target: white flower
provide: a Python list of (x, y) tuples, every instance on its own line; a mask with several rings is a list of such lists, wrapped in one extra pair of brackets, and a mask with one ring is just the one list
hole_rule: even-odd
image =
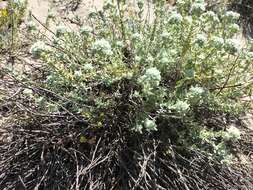
[(132, 40), (135, 41), (141, 41), (143, 37), (142, 36), (140, 33), (136, 33), (132, 34)]
[(224, 45), (224, 39), (220, 37), (215, 36), (213, 37), (212, 38), (212, 42), (215, 47), (218, 48), (218, 49), (223, 47)]
[(51, 8), (48, 12), (47, 18), (50, 19), (55, 17), (55, 15), (53, 11), (52, 10)]
[(239, 51), (240, 51), (240, 42), (236, 39), (228, 39), (226, 42), (225, 46), (227, 50), (231, 53), (235, 53)]
[(203, 95), (205, 91), (202, 87), (196, 86), (193, 87), (193, 85), (189, 90), (191, 94), (195, 96), (199, 96)]
[(155, 120), (147, 118), (146, 119), (139, 121), (138, 122), (134, 127), (133, 130), (138, 132), (141, 133), (142, 133), (143, 128), (144, 129), (149, 132), (153, 131), (157, 131), (157, 126), (155, 122)]
[(217, 15), (212, 11), (208, 11), (202, 15), (207, 17), (208, 17), (208, 18), (213, 20), (213, 19), (217, 17)]
[(190, 25), (191, 23), (192, 25), (193, 18), (192, 20), (192, 16), (185, 16), (185, 22)]
[(193, 13), (199, 14), (205, 11), (205, 3), (200, 2), (199, 4), (199, 2), (195, 3), (197, 2), (193, 3), (191, 9)]
[(234, 126), (230, 126), (227, 130), (224, 136), (225, 140), (230, 140), (235, 141), (240, 139), (241, 133), (239, 129)]
[(161, 64), (168, 64), (169, 63), (169, 59), (168, 56), (163, 56), (160, 60)]
[(68, 28), (64, 25), (60, 25), (56, 26), (56, 36), (59, 37), (63, 35), (68, 32), (69, 32), (69, 28)]
[(176, 111), (180, 113), (184, 114), (190, 109), (190, 105), (185, 101), (179, 100), (177, 100), (176, 104), (173, 105), (175, 106), (173, 106)]
[(161, 35), (161, 39), (162, 38), (165, 40), (169, 38), (170, 36), (170, 34), (169, 33), (165, 31), (165, 33), (164, 31)]
[(135, 59), (136, 60), (134, 61), (139, 62), (142, 60), (141, 56), (137, 56), (136, 54)]
[(230, 21), (237, 20), (240, 18), (240, 14), (232, 11), (227, 11), (224, 16), (224, 17)]
[(216, 14), (212, 11), (208, 11), (206, 12), (202, 15), (210, 18), (212, 18), (216, 17)]
[(207, 38), (205, 34), (197, 34), (195, 41), (195, 43), (199, 45), (199, 46), (203, 46), (207, 40)]
[(159, 86), (159, 84), (161, 80), (161, 76), (160, 71), (156, 68), (155, 67), (147, 69), (144, 75), (142, 76), (141, 76), (140, 80), (142, 83), (150, 85), (150, 87), (155, 87)]
[(114, 2), (111, 0), (105, 0), (103, 8), (105, 10), (107, 10), (111, 8), (114, 8)]
[(131, 72), (127, 72), (122, 75), (122, 76), (127, 79), (131, 79), (133, 77), (133, 73)]
[(124, 45), (123, 41), (117, 41), (116, 44), (116, 46), (121, 48), (125, 46)]
[(201, 87), (197, 86), (193, 86), (189, 89), (189, 93), (188, 91), (187, 96), (188, 100), (190, 100), (191, 104), (196, 104), (202, 99), (205, 92), (205, 90)]
[(30, 30), (36, 30), (36, 25), (33, 21), (29, 21), (27, 24), (28, 30), (32, 31)]
[(17, 5), (18, 6), (23, 6), (24, 5), (26, 1), (24, 0), (13, 0), (13, 3)]
[(219, 19), (217, 15), (212, 11), (208, 11), (202, 14), (202, 19), (203, 17), (206, 21), (219, 22)]
[(92, 64), (88, 63), (88, 64), (83, 65), (83, 69), (86, 70), (92, 70), (93, 68)]
[(157, 126), (154, 120), (152, 120), (148, 118), (147, 117), (144, 121), (144, 126), (146, 130), (150, 132), (151, 131), (156, 131), (157, 130)]
[(182, 22), (183, 20), (183, 18), (181, 14), (176, 12), (172, 12), (169, 18), (169, 23), (174, 24), (178, 24)]
[(81, 70), (77, 70), (75, 71), (74, 72), (74, 76), (78, 78), (82, 76), (82, 71)]
[(28, 96), (32, 96), (33, 94), (33, 90), (29, 89), (25, 89), (23, 92), (24, 95)]
[(228, 28), (231, 33), (236, 33), (240, 31), (240, 28), (238, 24), (232, 23), (234, 24), (229, 25), (229, 27)]
[(80, 33), (84, 35), (88, 35), (94, 30), (89, 26), (82, 26), (80, 29)]
[(147, 57), (146, 61), (149, 63), (152, 63), (154, 61), (154, 57), (153, 59), (152, 55), (149, 54)]
[(101, 40), (97, 40), (93, 43), (92, 48), (93, 51), (107, 55), (108, 55), (108, 56), (113, 54), (113, 52), (112, 52), (110, 43), (107, 40), (103, 39), (99, 39)]
[(253, 60), (253, 52), (247, 52), (246, 54), (246, 58), (249, 60)]
[(188, 2), (185, 0), (178, 0), (176, 1), (177, 5), (176, 3), (177, 7), (181, 8), (185, 8), (183, 7), (187, 6)]
[(49, 75), (48, 77), (47, 75), (45, 82), (48, 83), (52, 83), (54, 81), (55, 77), (51, 75)]
[(142, 133), (143, 125), (139, 124), (137, 124), (134, 126), (134, 130), (140, 133)]
[(41, 96), (35, 99), (36, 104), (38, 104), (42, 106), (43, 106), (43, 105), (45, 102), (45, 98)]
[[(170, 59), (170, 57), (165, 49), (162, 49), (160, 53), (159, 52), (159, 56), (160, 60), (159, 60), (162, 65), (167, 65), (170, 61), (169, 57)], [(173, 53), (171, 49), (170, 55), (171, 54)]]
[(37, 58), (41, 56), (42, 53), (50, 50), (50, 47), (46, 45), (43, 41), (39, 41), (35, 43), (34, 43), (30, 49), (30, 53), (35, 57), (37, 57)]

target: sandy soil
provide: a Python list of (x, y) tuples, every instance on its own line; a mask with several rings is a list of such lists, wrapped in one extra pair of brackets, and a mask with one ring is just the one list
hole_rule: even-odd
[[(102, 8), (103, 0), (82, 0), (75, 11), (74, 12), (67, 10), (63, 9), (65, 8), (64, 4), (61, 4), (60, 0), (28, 0), (28, 11), (32, 11), (30, 12), (43, 23), (47, 22), (46, 21), (47, 16), (50, 9), (57, 15), (60, 17), (64, 17), (69, 15), (72, 14), (76, 14), (82, 18), (87, 16), (89, 12), (93, 9), (100, 9)], [(243, 138), (253, 138), (253, 134), (251, 137), (250, 132), (252, 135), (253, 129), (253, 113), (248, 113), (243, 119), (246, 129), (242, 129), (245, 131), (243, 135)], [(253, 155), (247, 151), (242, 151), (238, 153), (237, 158), (239, 163), (244, 165), (248, 167), (248, 168), (252, 167), (253, 169)], [(0, 142), (6, 140), (8, 141), (9, 136), (6, 136), (6, 138), (4, 135), (0, 136)], [(242, 40), (243, 44), (245, 44), (244, 38), (240, 37)], [(33, 60), (26, 60), (29, 62), (35, 61)], [(1, 116), (0, 119), (1, 121)], [(1, 135), (1, 130), (0, 133)]]
[[(69, 14), (71, 13), (67, 10), (65, 10), (65, 5), (67, 4), (60, 2), (62, 1), (57, 0), (51, 1), (53, 0), (28, 0), (28, 10), (41, 21), (44, 23), (46, 20), (48, 13), (50, 9), (56, 14), (58, 15), (63, 14)], [(75, 11), (72, 12), (74, 13), (81, 17), (86, 17), (88, 14), (93, 8), (100, 9), (102, 8), (103, 0), (82, 0)]]

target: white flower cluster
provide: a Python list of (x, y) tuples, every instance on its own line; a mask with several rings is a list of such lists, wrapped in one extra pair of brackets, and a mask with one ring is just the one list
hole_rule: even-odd
[(189, 90), (188, 94), (187, 92), (187, 96), (188, 100), (192, 103), (190, 104), (195, 104), (199, 103), (199, 101), (203, 99), (203, 95), (205, 94), (205, 90), (201, 87), (197, 86), (192, 86)]
[(187, 8), (192, 2), (188, 0), (177, 0), (176, 3), (177, 3), (177, 7), (180, 8)]
[(190, 106), (186, 101), (178, 100), (177, 101), (173, 106), (173, 107), (178, 113), (183, 114), (187, 113), (189, 111), (190, 107)]
[(56, 36), (59, 37), (69, 32), (69, 28), (68, 28), (64, 25), (61, 24), (61, 25), (56, 26)]
[(181, 115), (185, 115), (190, 109), (190, 105), (186, 102), (188, 101), (178, 100), (177, 99), (176, 103), (171, 103), (171, 102), (163, 104), (162, 106), (166, 106), (164, 107), (171, 111), (175, 111), (179, 114)]
[(207, 38), (205, 34), (197, 34), (196, 36), (195, 43), (199, 45), (199, 46), (203, 46), (206, 42), (207, 40)]
[(137, 63), (142, 61), (142, 57), (137, 55), (135, 56), (135, 60)]
[(240, 31), (240, 28), (238, 24), (232, 23), (234, 24), (229, 25), (228, 28), (229, 32), (233, 34), (234, 34)]
[(192, 86), (189, 90), (192, 95), (196, 96), (200, 96), (204, 94), (205, 92), (205, 91), (202, 87), (196, 86)]
[(89, 26), (82, 26), (80, 29), (80, 33), (83, 35), (88, 35), (94, 30)]
[(147, 57), (146, 62), (151, 64), (152, 63), (153, 63), (155, 59), (154, 59), (152, 55), (149, 54)]
[(113, 1), (111, 0), (105, 0), (104, 3), (103, 9), (106, 10), (108, 10), (112, 8), (115, 8), (115, 5)]
[(160, 60), (160, 63), (163, 65), (165, 65), (169, 63), (169, 60), (168, 55), (163, 54)]
[(18, 6), (24, 6), (26, 2), (26, 0), (13, 0), (13, 3), (17, 5)]
[(227, 39), (225, 46), (227, 51), (228, 51), (233, 54), (234, 53), (235, 53), (239, 51), (240, 51), (240, 42), (236, 39)]
[(172, 12), (169, 18), (169, 23), (172, 24), (180, 24), (183, 20), (183, 18), (181, 14), (176, 12)]
[(144, 121), (144, 126), (147, 131), (156, 131), (157, 130), (157, 126), (154, 120), (152, 120), (148, 118), (147, 117)]
[(194, 2), (191, 7), (191, 10), (193, 14), (200, 14), (204, 12), (205, 10), (205, 6), (206, 6), (204, 1), (202, 0), (198, 0)]
[(192, 24), (193, 20), (192, 16), (188, 16), (190, 15), (184, 17), (185, 23), (185, 24), (190, 25)]
[(82, 77), (83, 74), (81, 70), (78, 70), (74, 71), (74, 75), (77, 79), (78, 78)]
[(165, 40), (169, 39), (170, 35), (167, 31), (161, 33), (161, 37), (164, 41)]
[(30, 49), (30, 52), (34, 57), (39, 58), (43, 52), (46, 52), (50, 50), (50, 47), (47, 45), (42, 41), (37, 41), (39, 42), (34, 43)]
[(27, 27), (29, 31), (36, 30), (36, 25), (32, 20), (28, 21), (27, 26)]
[(141, 41), (143, 37), (140, 33), (135, 33), (133, 34), (132, 35), (132, 40), (135, 41)]
[(235, 141), (240, 139), (241, 133), (239, 129), (234, 126), (230, 126), (227, 130), (224, 136), (225, 141), (226, 140), (230, 140)]
[(101, 54), (107, 55), (109, 56), (113, 54), (110, 43), (107, 40), (103, 39), (99, 39), (101, 40), (97, 40), (93, 43), (92, 48), (93, 51), (99, 53), (103, 53)]
[(224, 39), (220, 37), (216, 36), (213, 36), (211, 40), (214, 47), (218, 49), (221, 49), (224, 45)]
[(120, 48), (124, 47), (124, 42), (122, 41), (116, 41), (115, 45)]
[(247, 60), (252, 61), (253, 61), (253, 52), (246, 52), (245, 56)]
[(94, 69), (93, 65), (89, 63), (85, 64), (84, 64), (82, 68), (87, 71), (90, 71)]
[(33, 93), (33, 90), (29, 89), (25, 89), (23, 92), (23, 94), (27, 96), (32, 97)]
[(161, 80), (161, 76), (160, 71), (156, 68), (155, 67), (147, 69), (144, 75), (140, 77), (139, 81), (144, 85), (142, 86), (145, 86), (152, 89), (153, 88), (159, 86)]
[(229, 21), (234, 21), (239, 19), (240, 18), (240, 14), (233, 11), (227, 11), (224, 16), (224, 18), (228, 20)]
[(170, 59), (169, 60), (169, 55), (165, 49), (161, 49), (160, 53), (159, 54), (159, 61), (162, 66), (165, 65), (167, 65), (169, 63)]
[(232, 159), (232, 155), (229, 152), (227, 148), (223, 142), (220, 143), (216, 145), (214, 144), (213, 146), (215, 154), (221, 158), (221, 163), (226, 164), (227, 164), (231, 163)]
[(155, 120), (149, 118), (145, 118), (147, 119), (143, 120), (139, 123), (135, 125), (134, 130), (140, 133), (142, 133), (143, 128), (144, 129), (149, 132), (153, 131), (157, 131), (157, 126), (155, 122)]
[(48, 12), (47, 17), (47, 19), (51, 19), (55, 17), (55, 15), (52, 9), (51, 8)]
[(219, 22), (219, 19), (217, 15), (212, 11), (208, 11), (204, 13), (203, 13), (201, 17), (203, 18), (200, 18), (206, 20), (204, 21), (215, 22)]

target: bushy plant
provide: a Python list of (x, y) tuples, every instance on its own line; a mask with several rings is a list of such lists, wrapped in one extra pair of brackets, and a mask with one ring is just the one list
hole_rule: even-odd
[[(175, 7), (167, 9), (164, 1), (155, 1), (153, 18), (148, 19), (144, 14), (144, 2), (140, 0), (131, 8), (122, 1), (106, 1), (102, 11), (92, 12), (89, 16), (87, 25), (81, 26), (79, 31), (71, 30), (66, 26), (60, 24), (56, 30), (53, 42), (41, 41), (35, 43), (31, 48), (31, 55), (43, 61), (46, 75), (42, 80), (35, 82), (39, 87), (48, 90), (57, 96), (52, 97), (35, 93), (31, 97), (42, 112), (54, 114), (67, 111), (84, 119), (95, 129), (120, 127), (128, 130), (132, 133), (153, 134), (159, 134), (163, 142), (170, 138), (174, 144), (190, 147), (194, 147), (225, 159), (227, 155), (220, 152), (226, 146), (221, 146), (229, 138), (238, 138), (237, 132), (235, 136), (232, 129), (221, 134), (205, 126), (204, 121), (197, 116), (201, 110), (207, 110), (213, 113), (226, 113), (234, 115), (240, 113), (244, 108), (240, 98), (251, 94), (252, 86), (252, 66), (253, 56), (248, 47), (243, 47), (235, 37), (240, 29), (237, 23), (240, 14), (230, 11), (222, 10), (217, 13), (205, 10), (205, 2), (201, 0), (178, 0)], [(33, 81), (27, 81), (27, 77), (22, 78), (28, 84)], [(206, 142), (211, 148), (207, 151)]]

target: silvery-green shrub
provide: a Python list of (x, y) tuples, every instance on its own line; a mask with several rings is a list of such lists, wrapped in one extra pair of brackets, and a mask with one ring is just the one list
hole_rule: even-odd
[[(169, 131), (173, 130), (179, 141), (187, 142), (187, 146), (195, 145), (200, 149), (204, 149), (199, 141), (207, 143), (212, 146), (212, 153), (225, 158), (228, 154), (215, 133), (210, 129), (204, 129), (208, 132), (204, 133), (202, 127), (206, 124), (197, 116), (202, 109), (217, 113), (236, 114), (243, 110), (243, 105), (240, 101), (241, 97), (252, 94), (252, 75), (253, 71), (252, 58), (250, 47), (244, 47), (235, 39), (239, 31), (237, 21), (240, 15), (234, 12), (223, 10), (216, 12), (206, 10), (204, 1), (178, 0), (176, 6), (171, 10), (166, 9), (163, 1), (157, 1), (154, 5), (154, 18), (149, 20), (142, 10), (144, 6), (143, 1), (138, 1), (135, 7), (129, 7), (122, 1), (107, 1), (101, 12), (94, 11), (89, 15), (87, 24), (81, 26), (77, 31), (67, 32), (62, 28), (58, 28), (58, 34), (54, 38), (54, 42), (49, 50), (45, 42), (36, 42), (31, 49), (31, 54), (42, 59), (48, 75), (46, 79), (41, 85), (63, 98), (58, 100), (57, 104), (67, 108), (72, 112), (80, 114), (94, 126), (112, 127), (116, 124), (128, 128), (133, 132), (146, 133), (159, 133), (163, 130), (163, 135), (170, 135)], [(59, 111), (57, 106), (53, 107), (51, 104), (42, 108), (49, 111)], [(238, 139), (238, 134), (227, 130), (229, 137)], [(211, 135), (215, 139), (210, 141), (206, 140)]]

